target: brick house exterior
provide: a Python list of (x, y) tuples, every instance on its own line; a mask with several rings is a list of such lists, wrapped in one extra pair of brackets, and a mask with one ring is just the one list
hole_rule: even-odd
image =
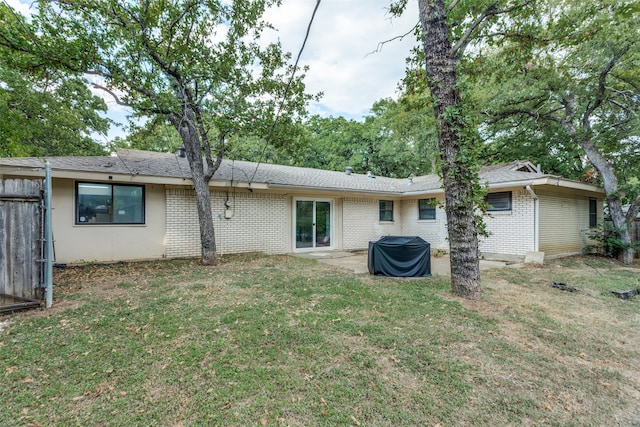
[[(432, 248), (448, 250), (444, 196), (439, 178), (434, 175), (416, 177), (408, 180), (267, 164), (225, 160), (210, 182), (212, 207), (218, 252), (222, 254), (249, 252), (276, 254), (306, 251), (367, 249), (369, 242), (385, 235), (417, 235), (429, 242)], [(200, 256), (199, 227), (194, 194), (187, 160), (173, 154), (120, 149), (114, 157), (54, 157), (48, 159), (52, 167), (54, 232), (57, 262), (67, 263), (189, 257)], [(485, 219), (489, 236), (480, 238), (481, 255), (488, 258), (520, 260), (530, 251), (544, 251), (549, 257), (579, 253), (587, 243), (586, 232), (602, 214), (603, 190), (598, 187), (542, 173), (530, 163), (521, 161), (487, 167), (480, 171), (481, 180), (488, 186), (491, 210)], [(35, 158), (0, 158), (0, 178), (43, 177), (44, 160)], [(84, 204), (92, 204), (100, 213), (84, 213)]]

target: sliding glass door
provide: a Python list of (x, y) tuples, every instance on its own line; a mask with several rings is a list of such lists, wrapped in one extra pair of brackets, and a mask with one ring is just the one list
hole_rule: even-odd
[(302, 249), (327, 248), (332, 248), (332, 202), (323, 200), (295, 199), (295, 249)]

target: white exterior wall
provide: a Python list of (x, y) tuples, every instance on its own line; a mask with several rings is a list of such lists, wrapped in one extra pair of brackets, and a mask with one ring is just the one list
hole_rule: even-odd
[(195, 193), (193, 190), (178, 188), (168, 188), (166, 191), (166, 249), (167, 257), (171, 258), (180, 257), (197, 257), (201, 255), (199, 224), (195, 197)]
[(436, 206), (436, 218), (433, 220), (419, 220), (419, 215), (418, 200), (404, 200), (402, 203), (402, 235), (409, 236), (418, 236), (422, 238), (430, 244), (431, 249), (443, 249), (448, 251), (449, 247), (447, 237), (447, 232), (446, 213), (442, 205)]
[[(291, 211), (289, 200), (286, 195), (252, 193), (248, 192), (212, 192), (211, 197), (217, 252), (223, 254), (227, 253), (260, 252), (271, 254), (287, 253), (291, 251), (290, 229)], [(168, 188), (166, 192), (167, 208), (167, 231), (166, 244), (168, 257), (196, 257), (201, 255), (199, 224), (194, 190), (179, 188)], [(231, 207), (228, 211), (232, 218), (226, 218), (227, 209), (224, 204), (228, 197)]]
[(400, 201), (394, 200), (394, 222), (379, 222), (379, 201), (384, 199), (356, 198), (344, 198), (342, 202), (343, 233), (342, 246), (343, 250), (350, 250), (367, 249), (370, 241), (376, 241), (381, 237), (387, 235), (400, 235), (402, 231), (401, 223), (402, 221), (402, 210)]
[(512, 210), (489, 212), (490, 216), (485, 216), (484, 220), (490, 237), (479, 237), (479, 248), (482, 253), (489, 254), (507, 254), (521, 257), (525, 256), (527, 252), (535, 250), (535, 199), (524, 189), (512, 190)]
[[(75, 224), (75, 181), (70, 179), (52, 179), (53, 226), (55, 257), (55, 262), (64, 263), (104, 262), (155, 259), (163, 258), (165, 254), (164, 238), (165, 234), (165, 191), (163, 185), (145, 185), (145, 224)], [(109, 184), (119, 184), (109, 180)], [(94, 182), (90, 180), (82, 182)]]
[[(587, 195), (556, 191), (540, 190), (536, 192), (540, 198), (541, 223), (540, 232), (540, 251), (544, 251), (548, 255), (567, 255), (581, 253), (585, 246), (591, 243), (588, 238), (589, 228), (589, 199)], [(602, 223), (602, 196), (597, 198), (597, 206), (598, 222)]]

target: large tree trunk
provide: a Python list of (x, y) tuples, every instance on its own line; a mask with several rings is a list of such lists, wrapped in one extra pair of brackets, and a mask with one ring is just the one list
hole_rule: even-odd
[(630, 222), (624, 212), (622, 202), (619, 196), (618, 181), (612, 166), (600, 153), (594, 145), (588, 139), (583, 139), (578, 142), (580, 146), (585, 152), (588, 159), (593, 166), (597, 169), (601, 176), (607, 202), (608, 209), (615, 232), (626, 247), (621, 253), (619, 257), (620, 261), (627, 265), (632, 264), (634, 255), (632, 244), (630, 229)]
[(467, 298), (477, 298), (480, 292), (480, 278), (476, 224), (473, 191), (477, 173), (465, 159), (470, 153), (465, 152), (465, 143), (460, 136), (465, 126), (461, 116), (461, 98), (457, 87), (456, 60), (452, 51), (443, 0), (419, 0), (420, 19), (424, 33), (424, 44), (427, 80), (431, 92), (438, 129), (438, 140), (445, 194), (448, 233), (450, 249), (451, 283), (453, 292)]
[(193, 114), (188, 113), (179, 118), (171, 115), (170, 120), (180, 135), (184, 144), (187, 157), (190, 166), (196, 197), (199, 222), (201, 245), (201, 261), (203, 265), (218, 265), (218, 260), (216, 250), (216, 246), (210, 195), (208, 181), (205, 177), (201, 145)]

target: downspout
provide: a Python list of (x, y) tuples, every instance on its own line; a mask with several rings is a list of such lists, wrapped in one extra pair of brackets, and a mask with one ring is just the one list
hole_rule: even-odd
[(534, 200), (534, 251), (537, 252), (539, 251), (539, 199), (531, 187), (528, 185), (525, 187)]

